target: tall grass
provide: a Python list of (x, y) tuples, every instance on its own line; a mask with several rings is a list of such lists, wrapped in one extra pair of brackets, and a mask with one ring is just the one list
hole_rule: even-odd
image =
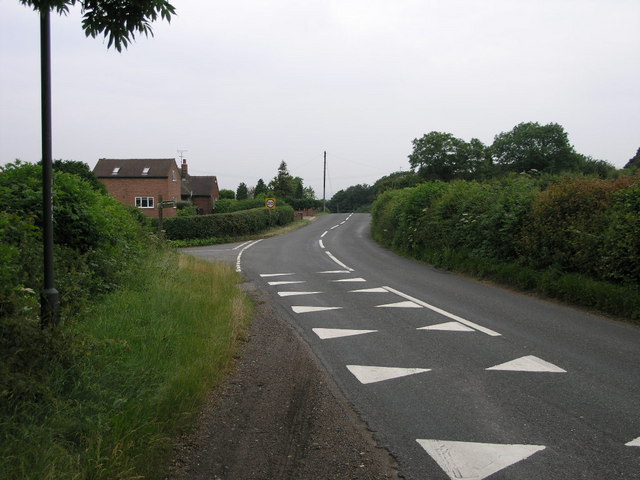
[(54, 361), (48, 371), (53, 392), (46, 398), (35, 396), (3, 409), (0, 425), (0, 478), (23, 479), (124, 479), (159, 478), (173, 436), (188, 424), (209, 390), (222, 379), (230, 364), (251, 313), (251, 302), (237, 287), (239, 278), (230, 266), (213, 264), (172, 252), (162, 251), (149, 255), (126, 287), (108, 296), (67, 330), (73, 350), (70, 359)]

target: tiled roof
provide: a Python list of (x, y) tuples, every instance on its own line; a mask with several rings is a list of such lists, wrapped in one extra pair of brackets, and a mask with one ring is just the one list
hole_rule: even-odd
[(167, 178), (170, 174), (172, 167), (178, 168), (174, 158), (154, 159), (99, 159), (93, 171), (98, 178), (139, 178), (145, 178), (149, 177), (160, 178)]
[(216, 176), (193, 176), (187, 175), (187, 177), (182, 180), (181, 192), (183, 196), (211, 196), (218, 193), (217, 178)]

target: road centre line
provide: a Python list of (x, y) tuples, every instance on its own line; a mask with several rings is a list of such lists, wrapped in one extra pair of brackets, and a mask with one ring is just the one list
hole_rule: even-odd
[(319, 245), (322, 249), (326, 249), (325, 248), (324, 244), (321, 238), (319, 241)]
[(351, 268), (347, 266), (339, 260), (333, 255), (332, 255), (330, 251), (326, 251), (325, 253), (337, 264), (343, 268), (349, 271), (349, 272), (353, 272), (354, 270)]
[(236, 261), (236, 272), (240, 272), (242, 271), (241, 266), (241, 257), (245, 250), (262, 241), (262, 239), (259, 239), (243, 247), (238, 254)]
[(325, 231), (321, 236), (320, 238), (323, 238), (326, 234), (327, 236), (328, 231)]
[(457, 321), (486, 334), (492, 336), (501, 336), (501, 334), (492, 330), (460, 317), (456, 315), (434, 306), (387, 286), (382, 286), (388, 291), (394, 293), (406, 299), (416, 303), (435, 312)]

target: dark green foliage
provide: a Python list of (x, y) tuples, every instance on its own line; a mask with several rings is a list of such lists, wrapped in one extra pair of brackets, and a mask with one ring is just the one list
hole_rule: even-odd
[(139, 0), (133, 1), (109, 0), (19, 0), (22, 4), (30, 6), (37, 10), (50, 9), (55, 10), (59, 13), (67, 13), (69, 7), (77, 4), (81, 5), (83, 17), (82, 26), (87, 36), (96, 37), (101, 34), (108, 39), (108, 48), (113, 45), (119, 53), (134, 39), (136, 34), (153, 35), (150, 23), (160, 18), (170, 21), (171, 16), (175, 14), (175, 8), (165, 0)]
[(254, 189), (254, 197), (257, 197), (261, 195), (266, 195), (268, 191), (268, 188), (263, 179), (259, 179)]
[(248, 189), (245, 183), (244, 182), (239, 184), (238, 189), (237, 187), (235, 198), (238, 200), (246, 200), (248, 197)]
[[(97, 191), (79, 176), (55, 170), (54, 175), (54, 239), (56, 275), (63, 313), (78, 308), (88, 297), (111, 289), (117, 284), (127, 265), (141, 251), (143, 226), (138, 213), (122, 205), (114, 199)], [(42, 215), (41, 166), (17, 162), (0, 167), (0, 198), (3, 208), (0, 218), (0, 279), (0, 317), (20, 311), (35, 315), (37, 293), (42, 289)]]
[(631, 170), (640, 168), (640, 149), (639, 147), (635, 155), (627, 162), (623, 168)]
[(567, 171), (579, 171), (581, 156), (577, 154), (569, 142), (567, 134), (561, 125), (553, 123), (541, 125), (536, 122), (519, 123), (511, 131), (498, 134), (490, 148), (490, 152), (494, 162), (500, 171), (517, 172), (527, 172), (533, 170), (548, 173), (559, 173)]
[(218, 237), (236, 237), (258, 233), (272, 226), (285, 225), (293, 221), (293, 207), (280, 205), (275, 209), (257, 208), (230, 213), (203, 215), (195, 217), (176, 217), (165, 220), (164, 224), (167, 240), (181, 240)]
[(229, 213), (238, 211), (264, 207), (265, 203), (264, 198), (256, 198), (252, 199), (239, 200), (229, 199), (221, 199), (216, 202), (214, 208), (214, 214), (223, 213)]
[(444, 268), (461, 269), (469, 273), (493, 278), (510, 284), (633, 318), (640, 316), (640, 176), (623, 176), (616, 180), (565, 176), (555, 179), (525, 175), (513, 175), (482, 184), (473, 181), (429, 182), (413, 188), (388, 191), (379, 196), (373, 207), (372, 233), (376, 240), (401, 252)]
[(235, 198), (235, 193), (233, 190), (227, 189), (221, 189), (219, 192), (219, 199), (229, 199), (234, 200)]
[(341, 190), (336, 193), (328, 203), (328, 207), (333, 213), (354, 212), (364, 207), (369, 207), (376, 198), (375, 187), (364, 184), (349, 187), (345, 190)]
[(278, 173), (273, 179), (270, 184), (270, 188), (273, 192), (275, 197), (285, 199), (292, 198), (295, 190), (294, 179), (288, 170), (286, 162), (282, 161), (278, 169)]
[(82, 178), (96, 190), (101, 193), (108, 193), (105, 186), (96, 176), (86, 163), (78, 161), (66, 160), (55, 160), (53, 163), (53, 169), (59, 171), (74, 174)]
[(398, 171), (381, 178), (373, 185), (376, 195), (379, 195), (388, 190), (399, 189), (416, 186), (423, 181), (418, 174), (412, 171)]
[(411, 168), (417, 171), (418, 175), (426, 180), (437, 180), (450, 181), (454, 179), (467, 179), (478, 178), (485, 167), (485, 147), (479, 139), (473, 139), (468, 143), (448, 133), (432, 131), (420, 138), (413, 140), (413, 151), (409, 158)]
[[(294, 208), (294, 210), (313, 209), (317, 210), (322, 208), (322, 204), (323, 204), (322, 200), (318, 200), (311, 198), (296, 198), (287, 200), (287, 204), (288, 204)], [(280, 202), (277, 203), (280, 204)]]

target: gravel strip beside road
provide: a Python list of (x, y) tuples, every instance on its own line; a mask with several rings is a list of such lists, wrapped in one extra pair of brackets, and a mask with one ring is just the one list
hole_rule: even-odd
[(226, 382), (212, 392), (198, 420), (196, 430), (180, 439), (175, 447), (175, 456), (166, 479), (213, 480), (378, 480), (399, 478), (394, 461), (388, 451), (377, 447), (372, 433), (358, 417), (308, 346), (287, 322), (279, 318), (266, 293), (251, 291), (256, 303), (254, 319), (250, 328), (250, 339), (244, 346), (234, 370)]

